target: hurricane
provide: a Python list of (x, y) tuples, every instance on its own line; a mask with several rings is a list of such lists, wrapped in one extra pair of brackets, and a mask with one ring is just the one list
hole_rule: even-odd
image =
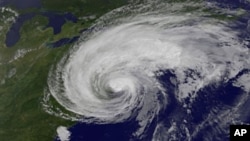
[[(151, 139), (155, 141), (178, 140), (192, 140), (198, 137), (200, 131), (206, 131), (210, 124), (216, 127), (207, 131), (210, 135), (227, 134), (226, 128), (232, 123), (249, 123), (249, 113), (243, 112), (248, 105), (250, 90), (250, 60), (249, 41), (240, 38), (241, 31), (233, 29), (230, 22), (212, 17), (204, 9), (210, 3), (172, 3), (164, 1), (146, 1), (139, 3), (134, 2), (114, 10), (99, 18), (87, 31), (83, 32), (79, 40), (64, 56), (57, 64), (53, 65), (50, 71), (43, 99), (44, 109), (51, 114), (69, 120), (94, 124), (114, 124), (129, 121), (135, 121), (139, 124), (132, 134), (134, 138), (143, 140), (147, 132), (153, 130)], [(201, 9), (194, 12), (184, 10), (189, 6), (195, 6)], [(204, 115), (196, 115), (200, 109), (204, 110)], [(222, 90), (229, 86), (235, 88), (230, 90)], [(211, 136), (206, 136), (206, 140), (213, 140)], [(230, 103), (226, 103), (225, 99), (229, 99)]]

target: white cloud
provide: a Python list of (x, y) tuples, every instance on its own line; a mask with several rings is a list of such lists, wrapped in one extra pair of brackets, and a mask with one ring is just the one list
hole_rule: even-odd
[(59, 126), (57, 129), (57, 133), (60, 140), (63, 141), (69, 141), (70, 140), (70, 136), (71, 134), (67, 129), (67, 128), (63, 126)]

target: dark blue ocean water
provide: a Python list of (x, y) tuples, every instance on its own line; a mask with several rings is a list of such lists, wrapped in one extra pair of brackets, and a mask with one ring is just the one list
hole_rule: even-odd
[[(132, 135), (136, 130), (139, 127), (137, 122), (132, 119), (128, 121), (122, 123), (114, 124), (107, 124), (103, 125), (93, 124), (78, 123), (68, 129), (71, 132), (70, 141), (151, 141), (157, 122), (163, 123), (165, 127), (170, 128), (173, 120), (178, 124), (176, 125), (181, 125), (185, 118), (188, 122), (186, 126), (192, 134), (194, 128), (200, 124), (205, 120), (212, 109), (217, 108), (223, 111), (223, 107), (231, 107), (235, 106), (238, 102), (239, 98), (243, 93), (242, 89), (234, 86), (232, 84), (233, 81), (242, 75), (250, 72), (250, 70), (243, 70), (227, 83), (217, 86), (212, 84), (201, 89), (198, 93), (199, 96), (196, 99), (192, 104), (191, 114), (187, 114), (185, 110), (182, 106), (182, 104), (178, 103), (175, 97), (176, 88), (177, 86), (171, 82), (171, 79), (176, 78), (172, 71), (164, 71), (162, 76), (159, 76), (158, 78), (162, 85), (166, 88), (168, 95), (168, 104), (166, 109), (160, 113), (150, 125), (150, 130), (144, 133), (146, 135), (142, 139), (138, 139), (132, 136)], [(210, 132), (214, 132), (214, 126), (204, 125), (204, 126), (197, 135), (193, 137), (193, 141), (201, 141), (206, 139)], [(178, 141), (183, 141), (187, 138), (185, 135), (185, 130), (180, 128), (178, 131), (180, 135)], [(218, 141), (224, 141), (229, 140), (227, 135), (219, 135), (219, 139), (217, 138)], [(188, 97), (185, 102), (188, 103), (190, 99)], [(55, 141), (60, 141), (58, 137), (56, 137)]]
[(217, 3), (220, 7), (225, 8), (235, 9), (240, 8), (248, 10), (250, 10), (250, 8), (249, 1), (245, 0), (208, 0), (206, 1), (213, 2), (217, 2)]
[[(194, 132), (194, 128), (207, 118), (208, 115), (211, 110), (222, 110), (226, 107), (234, 107), (238, 103), (243, 91), (242, 89), (233, 85), (232, 82), (240, 76), (246, 73), (250, 73), (250, 70), (242, 70), (236, 77), (227, 82), (220, 85), (210, 85), (205, 87), (198, 92), (198, 96), (192, 104), (191, 114), (187, 115), (183, 108), (177, 101), (174, 95), (176, 90), (176, 86), (170, 82), (170, 78), (176, 77), (169, 71), (165, 71), (163, 75), (158, 78), (166, 88), (168, 95), (169, 95), (167, 109), (161, 112), (157, 118), (157, 122), (162, 122), (166, 127), (170, 127), (173, 119), (178, 122), (182, 122), (181, 120), (185, 118), (188, 122), (187, 127), (191, 133)], [(68, 129), (71, 133), (71, 141), (139, 141), (138, 139), (132, 138), (131, 134), (136, 130), (137, 124), (135, 121), (128, 121), (119, 124), (105, 125), (101, 125), (78, 123)], [(193, 137), (193, 141), (199, 141), (206, 140), (207, 137), (211, 135), (214, 140), (221, 141), (225, 141), (229, 140), (229, 136), (224, 133), (216, 133), (218, 137), (213, 136), (215, 127), (218, 126), (218, 123), (214, 123), (211, 125), (207, 124)], [(250, 20), (250, 13), (245, 15), (244, 15), (230, 25), (232, 29), (240, 31), (239, 37), (243, 40), (250, 39), (249, 33), (246, 29), (248, 20)], [(233, 9), (238, 8), (242, 8), (246, 10), (250, 11), (250, 5), (243, 0), (207, 0), (210, 1), (217, 1), (220, 7), (225, 7)], [(140, 140), (142, 141), (150, 141), (152, 138), (153, 130), (155, 129), (155, 125), (153, 122), (150, 130), (144, 134), (149, 135)], [(248, 112), (242, 119), (243, 122), (250, 122), (250, 112)], [(180, 130), (180, 135), (178, 140), (181, 141), (186, 139), (184, 130)], [(247, 109), (250, 105), (246, 103), (242, 107), (242, 109)], [(190, 104), (190, 100), (188, 97), (185, 102)], [(54, 140), (59, 141), (59, 139), (57, 138)]]
[[(77, 124), (69, 129), (69, 130), (72, 134), (71, 137), (71, 141), (129, 141), (130, 138), (131, 140), (131, 135), (136, 127), (134, 126), (138, 123), (129, 122), (125, 122), (120, 124), (102, 125), (97, 125), (85, 124), (81, 123)], [(57, 138), (54, 140), (59, 141), (61, 141)]]

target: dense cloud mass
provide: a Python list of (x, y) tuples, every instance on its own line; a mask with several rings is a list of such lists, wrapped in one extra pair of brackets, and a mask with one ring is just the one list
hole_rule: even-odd
[[(180, 12), (185, 5), (156, 4), (158, 2), (135, 6), (126, 6), (115, 10), (100, 18), (95, 25), (83, 34), (79, 42), (62, 59), (59, 63), (52, 68), (48, 80), (48, 87), (45, 92), (44, 105), (47, 112), (63, 118), (87, 123), (106, 124), (119, 123), (130, 120), (137, 121), (138, 127), (133, 134), (134, 138), (142, 139), (149, 128), (154, 128), (152, 140), (159, 141), (174, 139), (183, 139), (190, 140), (197, 137), (201, 131), (211, 125), (216, 127), (208, 134), (226, 134), (225, 128), (232, 122), (244, 123), (249, 114), (242, 115), (242, 109), (244, 109), (249, 98), (250, 87), (250, 62), (248, 42), (238, 38), (239, 33), (228, 26), (228, 22), (204, 16), (208, 13), (188, 13)], [(222, 101), (232, 95), (234, 99), (229, 104)], [(221, 91), (229, 86), (238, 91)], [(204, 115), (199, 118), (194, 114), (199, 112)], [(52, 99), (56, 100), (59, 104), (53, 105)], [(153, 121), (157, 124), (151, 127)], [(203, 101), (203, 106), (198, 101)], [(212, 140), (212, 135), (211, 137), (206, 140)]]

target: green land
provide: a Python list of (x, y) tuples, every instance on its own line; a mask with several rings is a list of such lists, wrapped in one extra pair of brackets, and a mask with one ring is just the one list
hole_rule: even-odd
[[(0, 141), (49, 141), (54, 140), (56, 133), (56, 129), (59, 125), (66, 126), (71, 126), (75, 123), (48, 114), (44, 111), (41, 103), (43, 96), (44, 89), (46, 85), (47, 78), (50, 67), (57, 62), (72, 45), (71, 43), (58, 48), (51, 48), (47, 45), (62, 38), (69, 38), (80, 35), (79, 31), (89, 27), (94, 20), (103, 14), (115, 8), (126, 4), (126, 0), (111, 0), (113, 1), (93, 0), (42, 0), (43, 8), (39, 9), (31, 9), (19, 10), (14, 7), (9, 6), (19, 13), (25, 13), (34, 12), (38, 13), (44, 11), (52, 11), (58, 13), (70, 12), (80, 19), (77, 23), (75, 23), (68, 21), (63, 25), (60, 33), (56, 35), (53, 34), (53, 28), (44, 28), (48, 23), (47, 17), (41, 16), (39, 14), (30, 20), (26, 21), (20, 30), (20, 39), (14, 47), (7, 48), (5, 43), (6, 34), (14, 21), (8, 20), (15, 15), (7, 11), (0, 13), (0, 96)], [(87, 20), (80, 17), (88, 17), (94, 15), (92, 19)]]

